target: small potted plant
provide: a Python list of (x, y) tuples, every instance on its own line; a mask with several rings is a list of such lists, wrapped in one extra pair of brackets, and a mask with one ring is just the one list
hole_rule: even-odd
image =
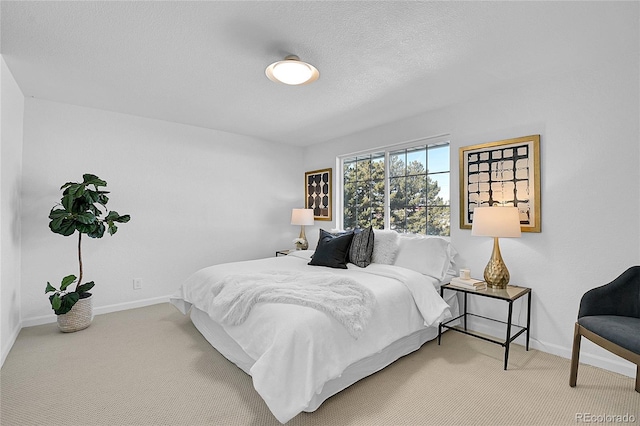
[[(49, 227), (55, 233), (68, 237), (78, 231), (78, 247), (79, 277), (69, 275), (63, 278), (59, 290), (47, 282), (45, 294), (53, 292), (49, 297), (52, 308), (57, 316), (58, 324), (61, 331), (66, 332), (78, 331), (89, 326), (93, 318), (91, 293), (88, 292), (95, 286), (93, 281), (82, 284), (83, 272), (81, 245), (83, 233), (91, 238), (102, 238), (106, 230), (111, 235), (115, 234), (118, 230), (116, 223), (127, 223), (130, 219), (130, 215), (121, 215), (114, 211), (107, 211), (106, 206), (109, 200), (107, 196), (109, 192), (100, 189), (108, 184), (93, 174), (83, 174), (83, 182), (68, 182), (60, 188), (63, 192), (60, 204), (53, 207), (49, 215), (50, 222)], [(69, 285), (77, 282), (74, 290), (70, 292)], [(100, 217), (105, 213), (106, 217)]]

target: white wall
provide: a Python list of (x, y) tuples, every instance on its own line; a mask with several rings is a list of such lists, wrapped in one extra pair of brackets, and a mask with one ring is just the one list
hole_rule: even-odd
[[(60, 186), (66, 182), (82, 180), (82, 173), (92, 173), (107, 181), (110, 194), (109, 208), (132, 217), (129, 223), (120, 225), (117, 233), (98, 240), (83, 238), (83, 258), (85, 278), (97, 282), (93, 292), (96, 313), (157, 302), (172, 294), (186, 277), (201, 267), (228, 261), (273, 256), (278, 249), (291, 247), (298, 230), (290, 224), (290, 209), (302, 203), (302, 149), (222, 132), (41, 100), (27, 98), (25, 106), (22, 257), (22, 313), (25, 326), (55, 319), (43, 290), (47, 281), (58, 284), (63, 276), (77, 272), (77, 234), (67, 237), (52, 233), (48, 227), (48, 212), (61, 198)], [(143, 290), (133, 290), (132, 278), (143, 278)]]
[(1, 365), (4, 361), (20, 330), (20, 267), (21, 259), (20, 192), (22, 168), (23, 126), (24, 97), (7, 66), (3, 57), (0, 61), (1, 95), (1, 119), (0, 136), (1, 140), (0, 161), (0, 180), (1, 184), (0, 211), (0, 301)]
[[(443, 133), (451, 133), (451, 158), (452, 242), (461, 254), (461, 264), (468, 266), (480, 277), (491, 253), (491, 238), (470, 237), (470, 231), (459, 229), (458, 147), (534, 134), (541, 134), (542, 233), (523, 233), (522, 239), (501, 239), (502, 254), (511, 273), (511, 282), (533, 288), (532, 327), (533, 347), (569, 358), (573, 328), (581, 295), (590, 288), (607, 283), (630, 266), (640, 264), (640, 197), (640, 175), (638, 163), (640, 153), (638, 55), (575, 73), (561, 75), (551, 80), (531, 83), (528, 87), (511, 88), (463, 103), (313, 147), (306, 152), (306, 167), (312, 169), (334, 164), (337, 155)], [(633, 376), (636, 370), (631, 364), (604, 351), (589, 342), (584, 342), (581, 360)], [(506, 306), (493, 302), (473, 306), (484, 313), (506, 317)], [(526, 309), (517, 308), (514, 313), (524, 322)], [(638, 39), (637, 23), (635, 33), (628, 36)]]

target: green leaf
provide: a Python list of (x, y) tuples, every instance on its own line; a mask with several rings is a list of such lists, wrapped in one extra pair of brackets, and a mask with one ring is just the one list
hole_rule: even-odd
[(126, 223), (130, 221), (130, 215), (126, 214), (128, 215), (124, 215), (119, 217), (114, 221), (121, 223)]
[(95, 283), (92, 281), (84, 284), (80, 285), (76, 288), (76, 292), (80, 294), (81, 295), (86, 292), (87, 292), (95, 286)]
[(66, 210), (54, 207), (50, 212), (49, 217), (51, 219), (56, 219), (62, 217), (64, 217), (68, 215), (68, 213)]
[(75, 200), (75, 199), (71, 193), (64, 191), (67, 193), (62, 197), (61, 202), (65, 210), (69, 211), (67, 212), (72, 212), (73, 210), (73, 204)]
[(55, 229), (59, 229), (62, 223), (65, 218), (66, 217), (62, 216), (52, 220), (50, 224), (50, 228)]
[[(61, 301), (60, 306), (56, 309), (54, 306), (54, 310), (57, 315), (61, 315), (66, 313), (70, 311), (73, 306), (80, 298), (78, 292), (70, 292), (61, 297), (60, 300)], [(52, 304), (53, 307), (53, 301)]]
[(62, 279), (60, 290), (63, 291), (71, 284), (76, 281), (76, 276), (74, 275), (68, 275)]
[(84, 196), (85, 190), (85, 185), (78, 185), (77, 189), (76, 190), (73, 195), (74, 195), (75, 198), (79, 198), (83, 196)]
[(117, 227), (112, 221), (108, 222), (108, 231), (110, 235), (112, 235), (116, 233), (118, 228)]
[(92, 224), (96, 221), (96, 217), (93, 213), (89, 212), (84, 212), (86, 213), (81, 213), (77, 215), (76, 220), (83, 224)]
[(84, 174), (83, 176), (84, 184), (89, 185), (91, 184), (97, 187), (98, 186), (105, 186), (107, 185), (106, 181), (102, 180), (96, 176), (91, 174)]
[(119, 217), (119, 214), (115, 211), (109, 211), (106, 217), (105, 216), (105, 221), (112, 221)]
[(121, 223), (127, 223), (130, 219), (130, 215), (119, 215), (119, 213), (115, 211), (110, 211), (104, 220), (109, 221), (113, 221)]
[(57, 312), (60, 308), (62, 304), (62, 301), (58, 293), (56, 293), (57, 294), (54, 294), (52, 300), (51, 298), (51, 303), (52, 307), (56, 313), (57, 314), (59, 313)]
[(104, 224), (101, 222), (96, 222), (90, 232), (87, 232), (87, 235), (91, 238), (101, 238), (104, 236), (105, 228)]
[(45, 294), (50, 292), (53, 291), (58, 291), (48, 282), (47, 281), (47, 286), (45, 292)]
[(50, 222), (49, 226), (52, 231), (59, 234), (66, 236), (70, 236), (74, 233), (76, 229), (75, 223), (72, 219), (68, 219), (64, 218), (60, 223), (54, 223), (55, 221)]
[(76, 182), (68, 182), (66, 183), (60, 187), (60, 191), (61, 190), (65, 189), (72, 185), (77, 184)]

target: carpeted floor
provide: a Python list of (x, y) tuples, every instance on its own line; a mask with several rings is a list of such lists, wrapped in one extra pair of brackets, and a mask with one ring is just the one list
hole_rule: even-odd
[[(56, 323), (23, 329), (2, 368), (0, 376), (0, 424), (8, 426), (31, 425), (279, 425), (252, 387), (251, 378), (225, 359), (204, 340), (188, 319), (167, 303), (138, 309), (97, 316), (89, 329), (70, 334), (58, 333)], [(287, 425), (571, 425), (589, 422), (603, 424), (602, 420), (617, 420), (598, 416), (627, 416), (627, 424), (640, 425), (640, 394), (634, 391), (634, 379), (585, 365), (580, 365), (577, 388), (568, 387), (569, 361), (565, 359), (516, 345), (512, 346), (508, 371), (502, 371), (503, 350), (500, 346), (449, 331), (443, 337), (442, 347), (433, 341), (381, 371), (357, 383), (328, 400), (315, 413), (301, 413)]]

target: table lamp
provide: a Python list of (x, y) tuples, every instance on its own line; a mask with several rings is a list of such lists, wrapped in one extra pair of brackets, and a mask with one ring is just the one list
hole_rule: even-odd
[(473, 211), (472, 236), (487, 236), (495, 238), (491, 258), (484, 271), (484, 279), (489, 287), (502, 289), (506, 288), (510, 278), (508, 270), (502, 259), (499, 246), (499, 237), (506, 237), (517, 238), (521, 236), (521, 232), (518, 207), (493, 206), (493, 207), (475, 207)]
[(308, 242), (306, 238), (304, 227), (306, 225), (314, 225), (314, 218), (313, 209), (292, 209), (291, 220), (291, 225), (300, 225), (301, 227), (299, 238), (304, 241), (300, 246), (301, 249), (304, 250), (308, 249)]

